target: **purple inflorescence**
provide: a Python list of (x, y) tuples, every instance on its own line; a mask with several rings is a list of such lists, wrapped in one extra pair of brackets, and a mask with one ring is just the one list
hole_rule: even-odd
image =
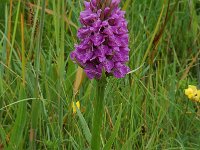
[(124, 17), (125, 13), (118, 7), (120, 0), (102, 0), (92, 0), (89, 2), (85, 1), (85, 10), (80, 13), (80, 20), (82, 27), (78, 31), (77, 35), (80, 40), (80, 44), (75, 46), (75, 50), (71, 54), (71, 59), (80, 65), (85, 71), (87, 75), (90, 79), (94, 78), (99, 79), (102, 75), (103, 70), (106, 75), (113, 75), (117, 78), (121, 78), (125, 76), (130, 70), (125, 64), (129, 59), (128, 36), (127, 22)]

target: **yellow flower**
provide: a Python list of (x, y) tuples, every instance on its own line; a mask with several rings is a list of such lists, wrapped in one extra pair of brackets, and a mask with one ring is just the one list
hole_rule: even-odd
[(189, 84), (188, 89), (185, 89), (185, 95), (188, 96), (189, 99), (192, 99), (197, 91), (197, 90), (196, 86), (190, 85)]
[(200, 91), (199, 89), (194, 97), (194, 100), (198, 102), (200, 102)]
[(200, 90), (197, 90), (197, 87), (192, 85), (189, 85), (187, 90), (186, 88), (185, 91), (185, 95), (191, 100), (195, 101), (200, 102)]
[(80, 108), (80, 102), (78, 101), (77, 100), (76, 105), (75, 107), (75, 103), (73, 101), (72, 103), (72, 107), (73, 113), (74, 115), (77, 111), (76, 108), (77, 107), (79, 110)]

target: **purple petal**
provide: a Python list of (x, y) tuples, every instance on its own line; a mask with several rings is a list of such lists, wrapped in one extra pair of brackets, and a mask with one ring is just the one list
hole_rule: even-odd
[(96, 21), (98, 16), (96, 15), (98, 14), (93, 13), (89, 10), (87, 10), (80, 13), (80, 21), (83, 25), (90, 26)]
[(92, 37), (91, 35), (91, 39), (96, 47), (97, 46), (98, 46), (103, 43), (105, 39), (104, 38), (102, 34), (98, 33), (94, 34)]
[(118, 46), (122, 46), (122, 40), (124, 39), (121, 39), (118, 37), (114, 35), (113, 36), (109, 36), (109, 40), (108, 45), (114, 47)]
[(90, 2), (84, 1), (85, 10), (86, 9), (90, 9)]
[(103, 62), (103, 66), (104, 66), (106, 72), (110, 73), (114, 66), (114, 62), (110, 60), (107, 60)]
[(100, 62), (103, 62), (106, 58), (105, 53), (106, 55), (109, 50), (108, 46), (102, 45), (95, 51), (95, 54), (98, 58)]
[(128, 53), (130, 52), (125, 51), (121, 51), (119, 52), (115, 52), (114, 57), (113, 55), (113, 59), (114, 61), (127, 62), (129, 61), (129, 54)]
[(89, 79), (93, 79), (95, 76), (95, 74), (93, 70), (91, 69), (86, 69), (84, 70)]
[(91, 0), (91, 4), (95, 7), (97, 6), (97, 0)]
[(70, 58), (74, 61), (76, 56), (75, 50), (74, 52), (73, 50), (70, 54)]
[(123, 64), (122, 64), (119, 62), (115, 64), (114, 71), (113, 73), (116, 78), (123, 78), (130, 70), (128, 67)]
[(96, 66), (98, 67), (94, 66), (95, 65), (90, 63), (88, 64), (87, 65), (85, 69), (85, 72), (89, 78), (90, 79), (96, 78), (97, 79), (101, 78), (102, 71), (101, 67)]
[(109, 25), (107, 20), (106, 20), (102, 22), (102, 26), (105, 27), (107, 27)]
[(90, 29), (89, 29), (85, 27), (79, 29), (77, 34), (78, 38), (82, 39), (87, 37), (91, 35), (91, 33)]
[(109, 16), (110, 10), (110, 8), (108, 7), (107, 6), (104, 10), (104, 15), (106, 18), (108, 14)]
[(99, 19), (93, 23), (91, 29), (92, 31), (97, 32), (98, 32), (101, 26), (102, 21)]
[(115, 46), (113, 47), (112, 48), (114, 52), (118, 51), (116, 52), (120, 51), (120, 48)]
[(112, 0), (112, 3), (111, 4), (115, 6), (118, 6), (120, 2), (120, 0)]
[(103, 33), (107, 35), (112, 36), (113, 35), (113, 31), (111, 27), (108, 27), (104, 29)]

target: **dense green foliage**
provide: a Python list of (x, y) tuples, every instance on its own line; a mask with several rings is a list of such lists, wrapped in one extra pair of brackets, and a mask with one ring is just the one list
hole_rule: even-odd
[[(79, 27), (79, 14), (83, 7), (83, 0), (46, 0), (46, 5), (42, 4), (45, 0), (34, 0), (30, 1), (32, 5), (19, 0), (1, 0), (0, 5), (0, 124), (0, 147), (12, 149), (89, 149), (87, 138), (91, 129), (96, 83), (85, 77), (76, 96), (73, 96), (73, 84), (76, 79), (77, 65), (70, 60), (69, 55), (74, 48), (74, 44), (78, 42), (76, 37), (77, 27)], [(184, 90), (189, 84), (200, 85), (200, 70), (199, 66), (200, 40), (200, 2), (196, 0), (123, 0), (120, 5), (126, 12), (130, 37), (130, 60), (128, 64), (132, 70), (139, 69), (129, 74), (123, 79), (117, 79), (109, 77), (105, 92), (105, 107), (101, 143), (105, 145), (114, 131), (115, 123), (119, 126), (118, 113), (122, 112), (119, 130), (112, 146), (116, 150), (125, 149), (200, 149), (200, 111), (199, 104), (189, 101), (184, 94)], [(71, 103), (78, 100), (81, 104), (81, 110), (76, 114), (72, 113)]]

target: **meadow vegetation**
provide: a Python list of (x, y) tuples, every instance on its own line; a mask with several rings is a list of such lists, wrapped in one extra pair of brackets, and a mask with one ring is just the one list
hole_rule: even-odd
[[(72, 62), (69, 55), (78, 41), (76, 34), (79, 26), (79, 14), (83, 7), (83, 0), (0, 0), (0, 149), (89, 149), (88, 139), (90, 136), (95, 94), (96, 80), (89, 80), (78, 66)], [(105, 91), (105, 101), (103, 126), (101, 132), (101, 144), (105, 145), (115, 129), (115, 125), (119, 123), (119, 130), (111, 149), (121, 150), (144, 149), (200, 149), (200, 109), (199, 104), (191, 101), (184, 95), (184, 91), (190, 84), (200, 86), (200, 69), (199, 65), (200, 47), (200, 0), (122, 0), (120, 5), (122, 9), (126, 11), (126, 18), (128, 22), (129, 36), (130, 59), (128, 66), (134, 71), (121, 80), (110, 76)], [(73, 113), (72, 101), (80, 101), (80, 111)], [(116, 120), (121, 111), (120, 122)]]

